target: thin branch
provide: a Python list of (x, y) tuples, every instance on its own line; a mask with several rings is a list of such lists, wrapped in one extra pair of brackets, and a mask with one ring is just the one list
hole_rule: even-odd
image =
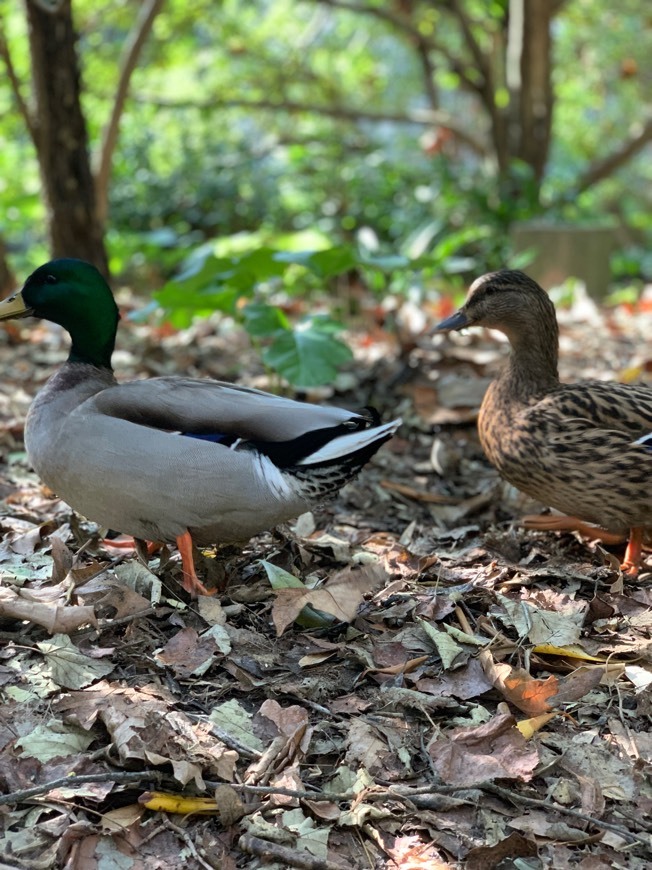
[(427, 95), (431, 109), (436, 110), (439, 103), (437, 90), (434, 79), (435, 73), (435, 69), (432, 61), (430, 49), (424, 40), (420, 40), (416, 47), (416, 49), (422, 70), (425, 91)]
[(155, 19), (162, 8), (164, 0), (148, 0), (141, 6), (138, 18), (125, 44), (113, 106), (110, 117), (103, 131), (95, 178), (96, 195), (98, 216), (101, 223), (105, 222), (108, 210), (108, 188), (113, 155), (118, 138), (120, 122), (124, 109), (132, 75), (137, 66), (142, 49), (151, 30)]
[(566, 807), (550, 801), (528, 797), (491, 783), (486, 783), (479, 786), (482, 790), (492, 792), (501, 797), (523, 805), (543, 809), (548, 816), (552, 811), (560, 813), (587, 823), (604, 830), (611, 831), (627, 841), (640, 843), (648, 848), (652, 845), (652, 838), (638, 833), (634, 833), (623, 827)]
[(242, 851), (261, 859), (265, 864), (272, 863), (290, 868), (296, 868), (296, 870), (346, 870), (343, 864), (333, 862), (326, 858), (322, 858), (311, 855), (309, 852), (295, 849), (246, 833), (239, 838), (238, 845)]
[(481, 89), (482, 93), (493, 98), (494, 82), (490, 62), (487, 56), (482, 50), (472, 31), (471, 23), (464, 9), (461, 8), (457, 0), (453, 0), (448, 6), (450, 11), (458, 21), (466, 44), (473, 58), (481, 77), (482, 82)]
[(47, 793), (52, 790), (60, 787), (73, 788), (83, 784), (102, 782), (124, 783), (129, 782), (138, 782), (144, 780), (159, 781), (162, 775), (160, 771), (152, 770), (133, 772), (112, 772), (63, 777), (28, 788), (13, 792), (0, 795), (0, 806), (20, 803), (27, 799)]
[[(464, 799), (468, 799), (468, 793), (478, 790), (492, 792), (504, 799), (527, 806), (544, 809), (547, 813), (556, 812), (614, 833), (626, 840), (650, 847), (650, 837), (646, 837), (641, 829), (637, 827), (635, 833), (624, 827), (549, 801), (530, 797), (497, 785), (492, 782), (485, 782), (469, 787), (440, 784), (413, 787), (400, 785), (394, 785), (387, 788), (378, 787), (368, 792), (365, 798), (367, 801), (394, 800), (399, 799), (411, 801), (420, 796), (435, 795), (460, 796)], [(317, 792), (271, 786), (254, 786), (233, 783), (232, 788), (254, 794), (277, 794), (315, 801), (350, 802), (356, 798), (352, 792), (339, 793)]]
[[(302, 799), (306, 799), (318, 802), (348, 802), (353, 801), (356, 797), (355, 792), (349, 791), (340, 793), (336, 792), (314, 791), (277, 786), (257, 786), (239, 783), (231, 783), (231, 788), (250, 794), (270, 795), (270, 794), (287, 796)], [(206, 781), (207, 787), (216, 787), (219, 783)]]
[[(374, 789), (367, 794), (366, 799), (372, 801), (400, 798), (406, 800), (410, 800), (418, 796), (443, 794), (448, 795), (464, 794), (475, 789), (491, 792), (505, 799), (524, 805), (543, 809), (548, 813), (553, 811), (592, 825), (601, 829), (610, 831), (631, 842), (638, 842), (648, 847), (651, 845), (651, 838), (645, 835), (639, 827), (633, 832), (623, 826), (614, 824), (595, 817), (549, 801), (530, 797), (497, 785), (492, 782), (484, 782), (471, 787), (464, 787), (441, 784), (417, 787), (394, 785), (385, 789), (381, 788)], [(320, 799), (327, 800), (353, 800), (352, 796), (345, 794), (330, 795), (325, 792)], [(277, 792), (290, 794), (292, 790), (278, 790), (272, 787), (264, 787), (268, 793)], [(261, 791), (261, 787), (254, 787), (233, 785), (247, 791)], [(314, 795), (297, 793), (297, 797), (307, 797), (313, 800), (320, 800)]]
[(204, 870), (214, 870), (216, 864), (210, 864), (204, 860), (192, 838), (187, 831), (175, 824), (163, 814), (161, 814), (162, 825), (166, 828), (174, 833), (185, 845), (188, 852)]
[(265, 99), (251, 100), (239, 98), (225, 99), (216, 98), (206, 101), (178, 101), (140, 95), (133, 98), (137, 101), (154, 105), (162, 108), (207, 110), (221, 108), (240, 108), (254, 110), (267, 110), (276, 112), (299, 113), (310, 113), (354, 123), (365, 122), (379, 123), (386, 122), (424, 126), (445, 126), (461, 141), (479, 155), (486, 155), (485, 145), (459, 126), (452, 115), (446, 112), (430, 109), (420, 109), (408, 110), (403, 114), (388, 112), (372, 112), (351, 107), (315, 105), (311, 103), (289, 100), (277, 101)]
[(413, 44), (422, 68), (425, 89), (431, 109), (436, 109), (438, 105), (438, 96), (434, 80), (434, 68), (430, 53), (437, 49), (437, 45), (435, 41), (426, 37), (406, 16), (398, 14), (387, 8), (379, 7), (373, 7), (347, 0), (317, 0), (323, 5), (336, 7), (359, 14), (372, 15), (404, 33)]
[[(0, 796), (0, 805), (16, 804), (60, 787), (72, 788), (84, 784), (100, 782), (126, 783), (147, 780), (159, 781), (163, 773), (157, 770), (146, 770), (135, 772), (113, 772), (63, 777), (39, 785)], [(536, 798), (529, 797), (499, 786), (491, 782), (478, 784), (474, 788), (492, 792), (505, 799), (528, 806), (544, 809), (547, 813), (554, 811), (617, 834), (624, 839), (650, 847), (650, 837), (643, 835), (640, 829), (635, 833), (626, 828), (569, 808)], [(388, 788), (378, 788), (369, 792), (366, 799), (375, 801), (391, 798), (409, 800), (417, 796), (431, 794), (452, 794), (468, 792), (469, 788), (441, 784), (416, 787), (394, 785)], [(337, 793), (310, 791), (271, 786), (255, 786), (234, 783), (231, 787), (249, 793), (286, 795), (304, 799), (346, 802), (356, 799), (352, 792)]]
[(17, 105), (19, 112), (23, 119), (35, 147), (37, 134), (35, 122), (31, 111), (27, 103), (22, 94), (22, 86), (15, 69), (8, 44), (5, 35), (6, 28), (4, 22), (0, 21), (0, 57), (4, 64), (11, 90)]
[(424, 75), (424, 84), (431, 108), (436, 109), (438, 102), (437, 92), (434, 83), (434, 68), (429, 54), (438, 47), (436, 43), (424, 35), (406, 16), (397, 13), (386, 7), (378, 6), (370, 6), (350, 0), (316, 0), (322, 5), (338, 8), (358, 14), (374, 16), (404, 33), (415, 46)]
[(646, 122), (641, 130), (624, 142), (608, 156), (590, 166), (580, 177), (575, 188), (576, 193), (581, 193), (601, 181), (611, 176), (615, 171), (626, 163), (641, 150), (648, 142), (652, 141), (652, 118)]
[(407, 34), (416, 42), (425, 42), (427, 41), (423, 34), (415, 27), (409, 19), (402, 15), (395, 12), (387, 6), (372, 6), (352, 0), (314, 0), (320, 4), (335, 8), (343, 9), (357, 14), (370, 15), (382, 20)]
[(377, 18), (399, 30), (411, 40), (420, 53), (436, 52), (442, 55), (450, 65), (451, 69), (459, 78), (464, 87), (474, 94), (483, 93), (483, 86), (474, 81), (466, 72), (462, 61), (449, 52), (447, 48), (431, 37), (425, 36), (408, 18), (382, 6), (371, 6), (351, 0), (311, 0), (325, 6), (341, 9), (362, 15), (369, 15)]

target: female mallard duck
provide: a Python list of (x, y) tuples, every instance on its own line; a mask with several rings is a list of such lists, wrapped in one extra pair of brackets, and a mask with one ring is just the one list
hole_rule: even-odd
[(41, 266), (27, 280), (22, 290), (0, 304), (0, 320), (28, 315), (44, 318), (65, 327), (73, 340), (68, 360), (50, 379), (31, 405), (25, 428), (25, 446), (32, 465), (44, 482), (74, 509), (98, 523), (142, 540), (176, 542), (182, 556), (184, 588), (192, 593), (207, 593), (194, 571), (191, 545), (241, 541), (294, 517), (338, 491), (394, 433), (401, 420), (379, 425), (374, 410), (357, 413), (334, 407), (317, 406), (226, 383), (180, 377), (167, 377), (117, 384), (111, 366), (119, 314), (109, 286), (93, 265), (74, 259), (59, 259)]
[[(540, 286), (523, 272), (504, 270), (484, 275), (473, 283), (463, 307), (435, 328), (448, 331), (476, 325), (502, 330), (511, 344), (511, 354), (505, 368), (487, 390), (481, 407), (478, 424), (481, 444), (490, 461), (507, 481), (537, 500), (586, 523), (594, 524), (610, 533), (630, 538), (621, 569), (635, 575), (640, 565), (643, 532), (652, 528), (652, 497), (649, 490), (652, 471), (652, 388), (643, 386), (591, 381), (569, 384), (560, 383), (558, 375), (558, 329), (554, 305)], [(578, 526), (575, 519), (540, 518), (537, 528), (569, 528)]]

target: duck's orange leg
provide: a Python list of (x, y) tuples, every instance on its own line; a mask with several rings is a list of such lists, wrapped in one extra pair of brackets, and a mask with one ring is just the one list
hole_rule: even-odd
[(214, 595), (216, 590), (208, 590), (200, 581), (196, 574), (192, 550), (192, 539), (190, 534), (187, 530), (184, 534), (177, 536), (176, 541), (182, 560), (183, 574), (183, 587), (193, 598), (198, 594), (207, 595)]
[(631, 528), (627, 547), (624, 559), (620, 567), (622, 572), (630, 576), (636, 576), (639, 570), (642, 556), (642, 549), (643, 529), (639, 527)]
[(609, 532), (605, 529), (584, 522), (575, 517), (551, 514), (553, 515), (527, 515), (521, 518), (521, 523), (525, 528), (543, 531), (576, 531), (592, 540), (598, 540), (605, 544), (612, 545), (621, 543), (626, 539), (623, 535)]
[(119, 549), (135, 549), (135, 539), (127, 536), (122, 536), (118, 538), (102, 538), (101, 541), (104, 546)]
[[(101, 543), (105, 546), (119, 549), (137, 549), (139, 539), (132, 538), (124, 535), (123, 537), (111, 539), (103, 538)], [(160, 551), (163, 545), (161, 542), (143, 541), (148, 556), (154, 555)]]

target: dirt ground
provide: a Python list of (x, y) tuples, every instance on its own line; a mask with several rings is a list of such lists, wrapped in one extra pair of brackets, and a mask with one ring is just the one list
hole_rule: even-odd
[[(401, 414), (402, 429), (337, 500), (245, 545), (206, 551), (198, 558), (199, 573), (219, 594), (190, 601), (180, 586), (176, 551), (141, 562), (134, 552), (104, 545), (99, 530), (44, 488), (29, 468), (22, 441), (22, 425), (32, 396), (66, 355), (67, 338), (48, 324), (24, 321), (0, 333), (4, 377), (0, 386), (2, 532), (0, 551), (0, 869), (13, 868), (323, 868), (643, 868), (652, 866), (651, 699), (652, 573), (646, 568), (634, 582), (617, 570), (624, 545), (605, 546), (577, 535), (526, 531), (517, 519), (540, 509), (500, 481), (483, 457), (474, 427), (479, 402), (508, 349), (494, 333), (431, 338), (409, 332), (418, 313), (405, 306), (395, 330), (369, 316), (350, 335), (357, 363), (331, 388), (304, 397), (353, 407), (375, 404), (386, 419)], [(114, 362), (119, 379), (177, 373), (220, 378), (271, 387), (245, 337), (225, 320), (207, 320), (182, 333), (135, 323), (124, 317)], [(652, 363), (646, 352), (652, 321), (647, 306), (601, 310), (582, 297), (560, 313), (562, 378), (647, 379)], [(124, 295), (125, 314), (139, 303)]]

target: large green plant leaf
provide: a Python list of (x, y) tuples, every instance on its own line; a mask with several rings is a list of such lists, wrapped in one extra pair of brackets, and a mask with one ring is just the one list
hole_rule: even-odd
[(260, 337), (268, 337), (280, 331), (291, 330), (291, 324), (284, 312), (279, 307), (261, 303), (251, 303), (244, 307), (242, 313), (246, 330), (251, 336)]
[(300, 326), (291, 331), (282, 332), (263, 352), (264, 362), (293, 384), (304, 387), (318, 386), (332, 381), (337, 374), (339, 368), (353, 357), (349, 347), (329, 333), (309, 325), (305, 327)]
[(228, 257), (217, 257), (213, 253), (203, 250), (189, 258), (181, 274), (167, 283), (155, 296), (162, 307), (201, 310), (211, 309), (231, 312), (238, 298), (252, 296), (257, 286), (265, 282), (281, 277), (288, 266), (277, 259), (277, 251), (263, 247), (240, 256)]
[[(188, 258), (181, 273), (162, 288), (156, 295), (157, 302), (168, 310), (169, 319), (179, 328), (188, 325), (192, 317), (218, 310), (229, 314), (241, 322), (262, 349), (263, 362), (292, 384), (305, 387), (321, 385), (333, 380), (341, 366), (352, 359), (351, 350), (336, 336), (342, 326), (327, 316), (318, 315), (296, 325), (282, 309), (268, 302), (272, 293), (305, 294), (313, 287), (352, 270), (359, 270), (369, 285), (378, 277), (377, 290), (383, 290), (389, 277), (403, 274), (408, 277), (418, 270), (426, 274), (441, 270), (456, 250), (486, 233), (486, 227), (470, 227), (451, 233), (419, 256), (372, 254), (362, 251), (355, 245), (338, 245), (323, 249), (301, 250), (279, 250), (261, 244), (258, 236), (245, 240), (238, 235), (229, 246), (225, 240), (198, 248)], [(433, 229), (427, 240), (423, 239), (415, 249), (422, 250), (435, 234)]]

